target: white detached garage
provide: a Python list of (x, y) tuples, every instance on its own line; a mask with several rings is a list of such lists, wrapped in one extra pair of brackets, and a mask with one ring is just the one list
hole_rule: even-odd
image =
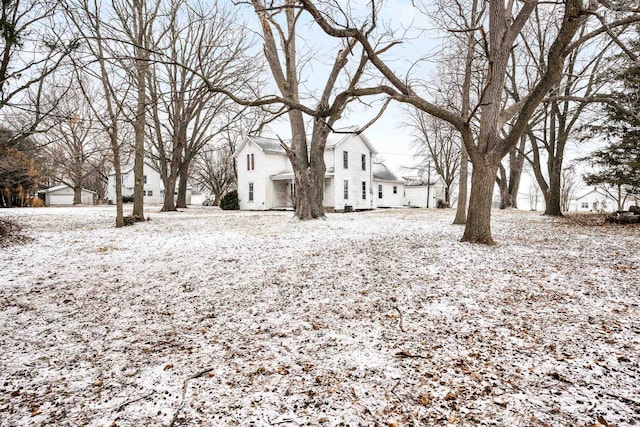
[[(46, 206), (72, 206), (74, 198), (74, 191), (71, 187), (64, 185), (53, 187), (38, 192), (38, 196), (43, 200)], [(93, 205), (96, 197), (97, 193), (83, 188), (81, 196), (81, 204), (86, 205)]]

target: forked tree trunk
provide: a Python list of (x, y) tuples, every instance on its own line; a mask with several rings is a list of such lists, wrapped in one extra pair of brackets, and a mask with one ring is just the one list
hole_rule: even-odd
[(176, 203), (176, 208), (187, 208), (186, 198), (187, 188), (187, 184), (189, 165), (187, 160), (184, 160), (183, 164), (179, 172), (178, 189), (178, 193)]
[(302, 171), (295, 171), (296, 188), (295, 197), (295, 213), (297, 218), (301, 220), (310, 220), (324, 217), (324, 212), (322, 200), (322, 187), (324, 179), (324, 172), (320, 175), (318, 170), (314, 170), (310, 167)]
[(163, 205), (161, 211), (164, 212), (175, 211), (177, 210), (175, 205), (174, 196), (176, 184), (176, 178), (173, 172), (173, 167), (172, 170), (166, 178), (163, 178), (164, 190)]
[(465, 225), (467, 218), (467, 192), (468, 170), (468, 155), (464, 144), (461, 145), (460, 168), (458, 191), (458, 197), (456, 213), (453, 223), (455, 225)]
[(464, 233), (461, 241), (464, 242), (488, 244), (494, 244), (491, 233), (490, 221), (492, 204), (493, 192), (495, 184), (495, 178), (499, 165), (499, 161), (494, 164), (481, 165), (475, 164), (472, 173), (472, 181), (469, 204), (468, 214)]
[(329, 131), (328, 126), (317, 121), (314, 124), (311, 142), (308, 152), (306, 142), (299, 141), (294, 150), (289, 151), (289, 156), (293, 166), (296, 185), (295, 197), (294, 201), (296, 217), (301, 220), (309, 220), (313, 219), (324, 218), (323, 196), (324, 180), (326, 168), (324, 161), (324, 151)]

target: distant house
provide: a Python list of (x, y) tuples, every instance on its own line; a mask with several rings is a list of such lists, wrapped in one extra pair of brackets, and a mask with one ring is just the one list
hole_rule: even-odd
[[(578, 197), (570, 202), (570, 211), (575, 212), (614, 212), (618, 210), (618, 204), (616, 200), (603, 189), (599, 187), (593, 187), (593, 189)], [(638, 204), (638, 200), (634, 195), (629, 195), (625, 201), (623, 208), (623, 210), (628, 210), (629, 206)]]
[[(72, 206), (74, 199), (74, 189), (66, 185), (61, 185), (53, 187), (38, 192), (38, 197), (44, 202), (45, 206)], [(93, 205), (95, 200), (97, 197), (97, 193), (83, 188), (81, 194), (81, 204), (86, 205)]]
[(399, 207), (403, 206), (405, 194), (405, 181), (398, 178), (389, 170), (387, 166), (381, 163), (373, 163), (373, 183), (375, 207), (382, 208)]
[[(291, 164), (279, 140), (255, 136), (246, 136), (234, 154), (238, 175), (238, 195), (241, 210), (264, 210), (292, 208), (295, 191), (295, 181)], [(331, 133), (327, 140), (324, 156), (326, 170), (323, 189), (324, 193), (323, 204), (328, 210), (371, 209), (375, 208), (373, 182), (373, 166), (372, 155), (377, 153), (364, 135), (355, 133), (356, 128), (351, 128), (341, 133)]]
[(438, 200), (444, 201), (445, 190), (444, 183), (440, 177), (428, 181), (420, 177), (405, 177), (404, 198), (404, 205), (411, 207), (428, 208), (434, 208), (438, 207)]
[[(163, 204), (164, 200), (164, 184), (161, 178), (160, 173), (147, 163), (145, 162), (143, 172), (144, 176), (143, 199), (145, 204)], [(134, 165), (129, 165), (122, 168), (122, 193), (123, 197), (129, 197), (134, 195)], [(110, 203), (115, 203), (116, 197), (115, 172), (111, 172), (108, 177), (108, 183), (107, 196)], [(186, 203), (191, 204), (191, 188), (187, 187)], [(176, 183), (176, 190), (173, 197), (177, 196), (178, 183)]]

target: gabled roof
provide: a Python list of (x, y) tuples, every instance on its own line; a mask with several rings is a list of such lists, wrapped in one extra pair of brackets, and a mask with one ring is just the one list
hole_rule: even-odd
[[(121, 175), (125, 175), (131, 172), (134, 168), (134, 164), (130, 164), (126, 165), (121, 166)], [(151, 169), (159, 173), (159, 171), (151, 164), (145, 160), (144, 165), (145, 165)], [(114, 175), (115, 175), (115, 170), (112, 170), (109, 174), (109, 176)]]
[(278, 139), (262, 137), (258, 136), (247, 136), (247, 138), (255, 143), (263, 152), (268, 153), (285, 153), (285, 151)]
[(576, 201), (586, 197), (594, 193), (598, 194), (599, 196), (613, 200), (613, 197), (605, 192), (605, 191), (597, 187), (594, 187), (593, 189), (587, 192), (580, 196), (575, 198)]
[[(37, 191), (39, 192), (37, 193), (51, 193), (59, 191), (65, 189), (70, 189), (72, 188), (68, 186), (63, 184), (57, 186), (51, 187), (47, 189)], [(89, 193), (98, 194), (94, 191), (90, 190), (83, 188), (82, 187), (82, 191), (89, 192)]]
[[(252, 142), (258, 146), (264, 153), (271, 154), (286, 154), (286, 153), (279, 139), (248, 135), (244, 137), (241, 143), (237, 148), (234, 157), (238, 157), (239, 153), (245, 146), (248, 142)], [(347, 139), (349, 136), (354, 135), (358, 130), (358, 126), (345, 127), (347, 128), (336, 129), (335, 132), (332, 132), (327, 136), (326, 149), (334, 149)], [(358, 134), (373, 155), (378, 153), (363, 133)], [(287, 139), (282, 141), (287, 144), (290, 144), (291, 140)], [(310, 141), (310, 137), (307, 137), (308, 141)]]
[(365, 135), (364, 133), (357, 133), (360, 127), (356, 126), (351, 126), (343, 128), (337, 129), (333, 132), (329, 133), (326, 144), (326, 148), (334, 149), (347, 139), (351, 135), (360, 137), (373, 155), (378, 153)]
[(374, 163), (372, 168), (373, 176), (373, 180), (381, 181), (385, 181), (402, 182), (402, 180), (400, 180), (389, 170), (387, 166), (381, 163)]
[(280, 143), (279, 139), (263, 137), (259, 136), (248, 135), (243, 138), (241, 143), (236, 149), (234, 154), (234, 158), (237, 158), (244, 147), (250, 142), (254, 143), (259, 149), (265, 153), (270, 154), (274, 153), (277, 154), (286, 154), (285, 150)]

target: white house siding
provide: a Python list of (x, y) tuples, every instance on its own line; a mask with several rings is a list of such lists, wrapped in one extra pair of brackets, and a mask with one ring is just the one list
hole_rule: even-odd
[[(607, 194), (602, 189), (596, 188), (587, 193), (570, 202), (570, 211), (582, 213), (595, 212), (614, 212), (618, 210), (618, 205), (616, 200)], [(622, 210), (628, 210), (631, 205), (635, 205), (637, 201), (632, 197), (627, 197)]]
[[(237, 158), (237, 162), (236, 166), (238, 171), (242, 170), (242, 173), (238, 173), (238, 195), (240, 208), (244, 210), (258, 210), (269, 209), (265, 206), (266, 202), (265, 186), (266, 186), (265, 154), (254, 144), (250, 142), (244, 146)], [(254, 155), (253, 169), (249, 170), (247, 162), (247, 156)], [(253, 200), (250, 200), (250, 184), (253, 184)]]
[[(417, 207), (424, 208), (428, 207), (427, 202), (427, 185), (421, 185), (417, 186), (405, 186), (405, 205), (412, 207)], [(435, 207), (436, 200), (436, 196), (434, 192), (430, 192), (429, 197), (431, 198), (431, 202), (428, 206)]]
[[(403, 200), (405, 188), (404, 184), (400, 182), (373, 180), (373, 196), (376, 207), (386, 208), (393, 207), (399, 207), (403, 206)], [(379, 197), (379, 187), (382, 186), (382, 198)], [(394, 187), (397, 189), (394, 195)]]
[[(74, 191), (71, 187), (65, 186), (58, 186), (43, 191), (44, 195), (44, 201), (46, 206), (72, 206), (74, 198)], [(94, 197), (95, 193), (89, 190), (82, 189), (81, 198), (81, 204), (86, 205), (90, 205), (94, 204)]]
[[(238, 174), (238, 192), (241, 210), (266, 210), (292, 206), (292, 190), (294, 179), (292, 168), (287, 156), (281, 148), (279, 141), (267, 138), (249, 136), (244, 139), (235, 155)], [(375, 207), (373, 202), (371, 149), (361, 137), (350, 134), (332, 134), (324, 154), (326, 173), (324, 183), (323, 206), (341, 211), (347, 204), (354, 209), (370, 209)], [(346, 171), (342, 166), (342, 151), (349, 151), (349, 167)], [(345, 179), (349, 181), (349, 198), (344, 201), (342, 188)], [(254, 154), (254, 165), (252, 170), (247, 169), (247, 155)], [(254, 200), (249, 202), (249, 183), (253, 183)], [(362, 198), (362, 182), (366, 185), (365, 199)], [(362, 154), (365, 154), (366, 168), (362, 170)]]
[(330, 208), (335, 208), (334, 179), (333, 177), (326, 177), (324, 181), (323, 205), (323, 207)]
[[(291, 171), (289, 160), (284, 153), (265, 153), (258, 145), (248, 138), (236, 155), (236, 165), (238, 173), (238, 193), (240, 209), (245, 210), (267, 210), (282, 207), (287, 198), (287, 180), (272, 180), (272, 176)], [(248, 170), (247, 157), (253, 154), (253, 170)], [(253, 183), (253, 201), (249, 201), (249, 183)]]
[[(160, 204), (164, 203), (164, 185), (159, 172), (154, 169), (148, 164), (144, 163), (143, 175), (146, 177), (143, 186), (144, 195), (143, 200), (145, 204)], [(128, 197), (133, 195), (134, 191), (134, 184), (135, 178), (132, 166), (122, 167), (122, 193), (123, 197)], [(115, 203), (116, 196), (115, 185), (115, 173), (111, 173), (108, 178), (108, 185), (107, 196), (110, 203)], [(187, 205), (191, 202), (191, 192), (188, 188), (186, 198)], [(173, 197), (177, 196), (177, 192), (179, 181), (176, 184), (176, 188)]]
[[(372, 168), (371, 153), (369, 147), (359, 138), (353, 135), (348, 135), (334, 150), (334, 186), (335, 190), (334, 199), (334, 206), (336, 210), (343, 210), (347, 205), (355, 209), (371, 209), (375, 207), (372, 200), (373, 195), (371, 186), (372, 182)], [(349, 181), (348, 199), (344, 200), (344, 181)], [(348, 169), (343, 168), (343, 152), (348, 152)], [(361, 158), (362, 154), (366, 154), (366, 170), (362, 171), (362, 165)], [(362, 199), (362, 182), (366, 182), (366, 198)]]
[(67, 187), (64, 189), (62, 189), (55, 192), (49, 193), (46, 196), (46, 200), (45, 204), (48, 206), (69, 206), (73, 204), (73, 200), (74, 194), (73, 189)]

